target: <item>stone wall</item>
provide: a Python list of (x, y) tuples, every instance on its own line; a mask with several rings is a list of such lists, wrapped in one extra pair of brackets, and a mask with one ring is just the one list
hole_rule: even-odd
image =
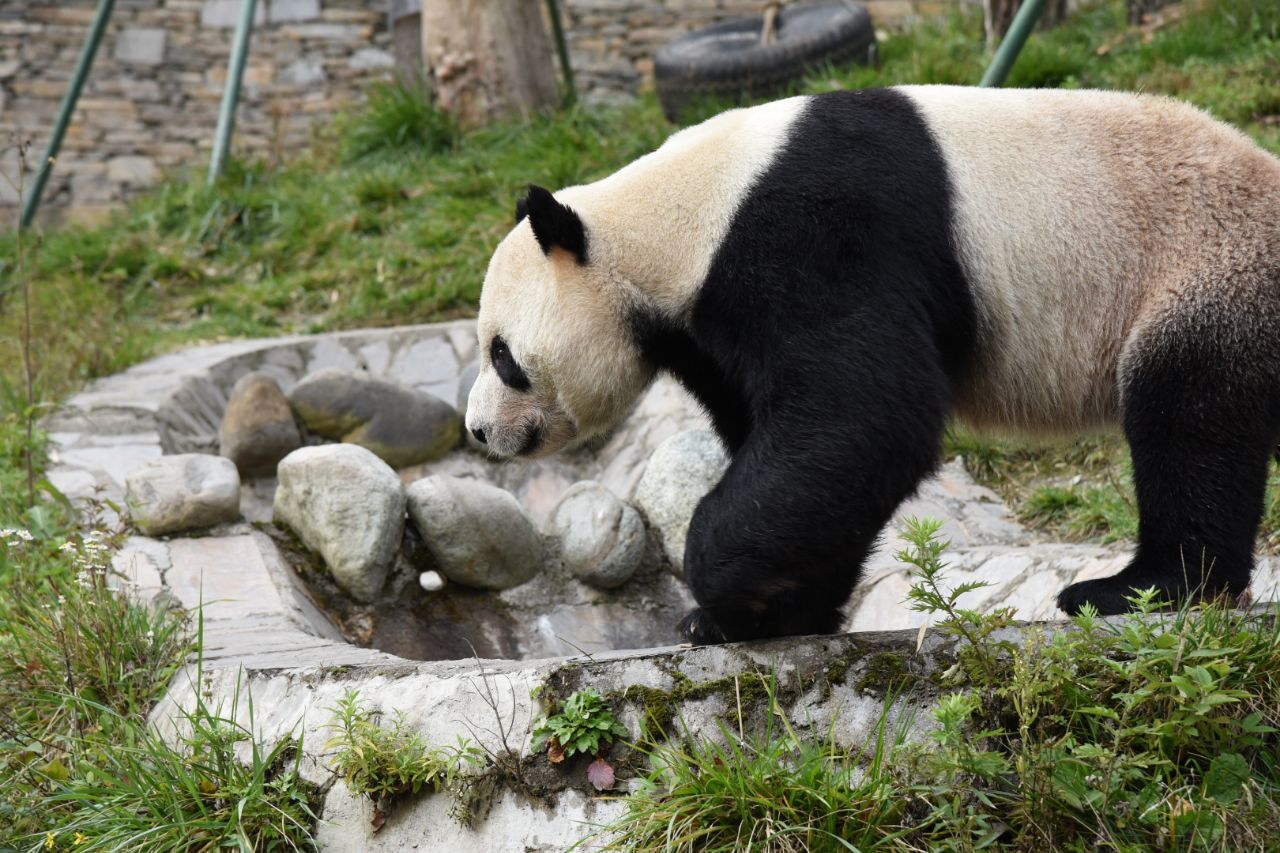
[[(49, 211), (74, 207), (78, 217), (91, 219), (155, 181), (166, 168), (205, 163), (212, 144), (240, 0), (118, 0), (42, 202)], [(234, 140), (235, 153), (273, 157), (305, 145), (315, 124), (329, 120), (340, 102), (351, 99), (373, 80), (386, 77), (392, 63), (385, 5), (365, 0), (259, 0)], [(40, 158), (95, 11), (96, 0), (36, 3), (19, 0), (0, 5), (0, 170), (16, 178), (15, 132), (33, 141), (30, 161)], [(16, 194), (6, 181), (0, 181), (0, 204), (12, 211)]]
[[(205, 165), (212, 142), (240, 0), (118, 0), (41, 205), (45, 222), (71, 213), (78, 220), (96, 220), (174, 167)], [(388, 30), (388, 0), (259, 0), (234, 140), (236, 155), (274, 159), (305, 146), (315, 125), (330, 120), (340, 103), (357, 98), (370, 82), (390, 76), (394, 54), (412, 51), (413, 33)], [(94, 13), (97, 0), (69, 0), (62, 2), (7, 0), (0, 7), (0, 171), (11, 179), (18, 175), (14, 142), (18, 137), (32, 140), (29, 168), (42, 154)], [(652, 78), (652, 54), (669, 39), (727, 17), (760, 14), (763, 0), (560, 0), (579, 90), (588, 102), (615, 101), (632, 96)], [(900, 26), (922, 16), (941, 14), (966, 0), (864, 0), (879, 28)], [(11, 222), (17, 196), (8, 181), (0, 180), (0, 217)], [(395, 4), (401, 13), (413, 9), (413, 0)]]

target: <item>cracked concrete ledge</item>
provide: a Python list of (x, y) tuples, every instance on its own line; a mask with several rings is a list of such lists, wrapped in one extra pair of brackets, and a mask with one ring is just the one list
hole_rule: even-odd
[[(466, 829), (450, 817), (451, 800), (447, 794), (425, 794), (397, 807), (380, 833), (370, 831), (372, 806), (333, 778), (326, 755), (330, 710), (348, 689), (357, 689), (369, 706), (388, 714), (403, 713), (405, 721), (431, 744), (449, 745), (466, 736), (496, 753), (504, 749), (499, 730), (510, 729), (509, 746), (527, 753), (532, 724), (543, 709), (529, 694), (539, 686), (558, 696), (591, 686), (607, 697), (634, 737), (648, 714), (668, 716), (673, 730), (719, 738), (722, 725), (737, 727), (739, 698), (745, 726), (759, 730), (769, 709), (760, 676), (775, 678), (778, 703), (798, 730), (853, 746), (873, 742), (885, 705), (889, 681), (903, 677), (924, 688), (889, 711), (890, 731), (901, 724), (917, 737), (929, 728), (928, 707), (933, 695), (931, 676), (953, 663), (952, 641), (928, 634), (918, 653), (915, 630), (803, 638), (699, 648), (675, 647), (543, 661), (459, 661), (416, 664), (365, 651), (363, 661), (355, 651), (339, 659), (298, 662), (293, 653), (207, 656), (202, 675), (192, 668), (179, 675), (166, 699), (153, 711), (153, 723), (169, 734), (181, 726), (181, 710), (193, 708), (199, 690), (209, 704), (229, 712), (236, 696), (235, 716), (270, 746), (283, 738), (302, 738), (304, 777), (327, 789), (318, 837), (322, 849), (338, 851), (449, 850), (453, 853), (504, 851), (562, 851), (626, 810), (617, 794), (594, 796), (585, 791), (585, 763), (566, 762), (543, 800), (499, 786), (487, 815)], [(313, 640), (308, 656), (323, 648)], [(624, 770), (618, 787), (626, 789)]]

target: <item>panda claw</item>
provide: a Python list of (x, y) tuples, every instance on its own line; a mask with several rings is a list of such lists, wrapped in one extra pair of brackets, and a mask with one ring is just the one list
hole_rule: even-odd
[(681, 635), (690, 643), (694, 645), (710, 645), (726, 643), (727, 639), (713, 617), (704, 608), (695, 608), (688, 613), (681, 622), (678, 629)]

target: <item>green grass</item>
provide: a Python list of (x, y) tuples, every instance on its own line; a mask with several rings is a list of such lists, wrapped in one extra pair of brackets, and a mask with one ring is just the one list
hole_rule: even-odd
[[(643, 853), (737, 853), (741, 851), (811, 851), (815, 852), (890, 849), (906, 813), (906, 803), (890, 762), (892, 751), (903, 744), (902, 732), (889, 732), (886, 717), (880, 719), (872, 747), (867, 751), (842, 749), (833, 739), (818, 741), (798, 736), (779, 708), (763, 732), (740, 735), (721, 724), (718, 738), (686, 737), (680, 742), (642, 745), (652, 769), (627, 799), (628, 813), (593, 840), (605, 849)], [(771, 706), (775, 696), (767, 685)]]
[(198, 646), (199, 632), (193, 638), (185, 614), (141, 604), (117, 593), (111, 561), (121, 535), (95, 522), (91, 512), (87, 532), (66, 534), (26, 528), (0, 530), (0, 577), (4, 578), (0, 639), (0, 851), (47, 849), (159, 851), (198, 849), (286, 850), (308, 848), (315, 823), (316, 791), (298, 775), (299, 744), (285, 740), (268, 751), (251, 742), (252, 727), (236, 723), (238, 697), (227, 710), (199, 704), (182, 715), (177, 742), (167, 742), (147, 726), (147, 716), (171, 679)]
[(959, 601), (982, 583), (947, 589), (939, 522), (909, 522), (900, 559), (915, 567), (912, 606), (938, 617), (931, 630), (956, 638), (958, 662), (936, 678), (944, 692), (932, 714), (932, 725), (908, 740), (905, 725), (888, 732), (890, 699), (863, 752), (850, 753), (827, 741), (798, 738), (779, 709), (764, 732), (747, 734), (723, 727), (716, 739), (688, 734), (674, 743), (648, 743), (651, 768), (619, 820), (592, 838), (618, 850), (661, 851), (727, 850), (778, 853), (794, 851), (1151, 851), (1272, 851), (1280, 838), (1280, 612), (1244, 615), (1218, 603), (1166, 613), (1150, 592), (1135, 598), (1138, 617), (1107, 623), (1086, 612), (1067, 630), (1027, 629), (1020, 644), (1010, 641), (1008, 609), (984, 614), (965, 609)]

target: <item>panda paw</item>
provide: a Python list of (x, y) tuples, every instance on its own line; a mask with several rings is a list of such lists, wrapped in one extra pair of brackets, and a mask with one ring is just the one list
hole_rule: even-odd
[(695, 608), (688, 613), (681, 622), (678, 629), (681, 635), (690, 643), (696, 645), (708, 645), (726, 643), (727, 639), (714, 618), (704, 608)]
[(1126, 583), (1117, 583), (1115, 578), (1104, 578), (1073, 583), (1062, 590), (1058, 597), (1058, 607), (1070, 616), (1077, 616), (1086, 604), (1091, 604), (1101, 616), (1114, 615), (1127, 612), (1132, 608), (1126, 596), (1132, 596), (1135, 591)]

